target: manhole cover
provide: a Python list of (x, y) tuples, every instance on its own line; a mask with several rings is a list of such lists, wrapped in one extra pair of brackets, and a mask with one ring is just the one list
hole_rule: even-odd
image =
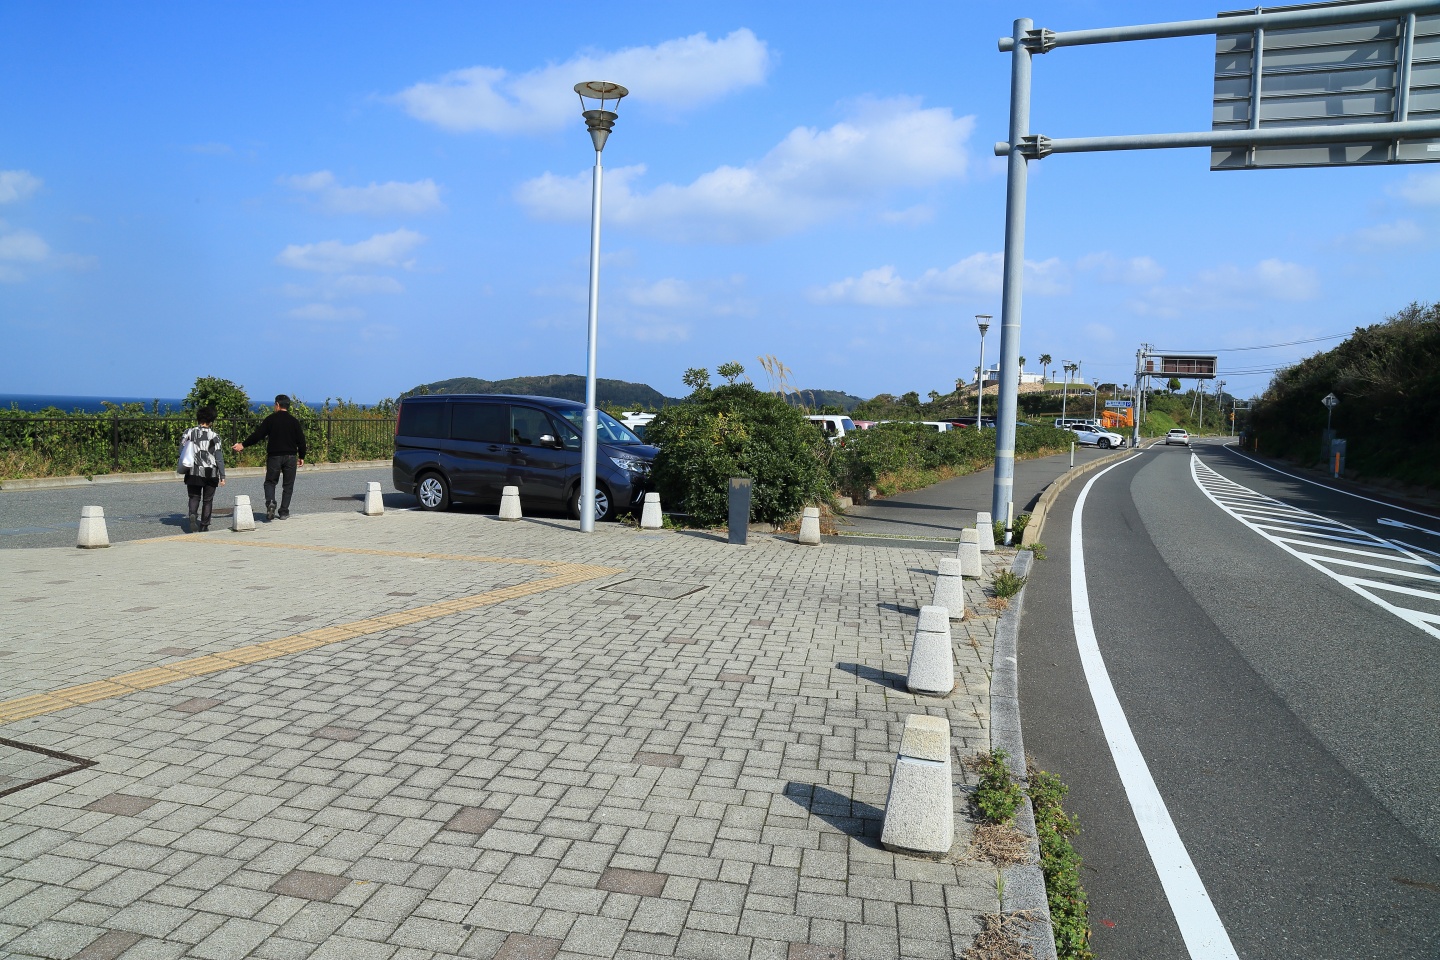
[(0, 797), (43, 783), (94, 765), (96, 761), (0, 738)]
[(634, 579), (600, 588), (601, 590), (635, 596), (665, 599), (676, 599), (705, 589), (705, 585), (700, 585), (645, 579)]

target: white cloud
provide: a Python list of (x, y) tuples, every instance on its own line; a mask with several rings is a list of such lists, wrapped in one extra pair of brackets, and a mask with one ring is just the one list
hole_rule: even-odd
[(1127, 285), (1144, 285), (1157, 283), (1165, 277), (1165, 269), (1148, 256), (1121, 258), (1106, 251), (1084, 255), (1075, 263), (1078, 270), (1095, 273), (1102, 281)]
[(657, 281), (651, 284), (632, 287), (625, 291), (625, 298), (631, 305), (639, 307), (673, 309), (691, 307), (701, 300), (690, 284), (682, 280), (669, 278)]
[(338, 307), (329, 303), (314, 303), (288, 310), (288, 316), (296, 319), (325, 322), (354, 319), (364, 316), (363, 311), (353, 307)]
[(26, 199), (38, 190), (43, 183), (41, 179), (34, 176), (26, 170), (0, 170), (0, 204), (15, 202)]
[(281, 177), (280, 182), (302, 192), (314, 195), (322, 209), (330, 213), (375, 215), (416, 214), (443, 209), (438, 185), (431, 179), (409, 182), (390, 181), (382, 184), (373, 182), (364, 187), (340, 186), (332, 172), (327, 170), (303, 175)]
[(1155, 285), (1127, 303), (1129, 310), (1141, 315), (1174, 319), (1194, 312), (1224, 310), (1233, 311), (1254, 309), (1268, 302), (1282, 301), (1295, 302), (1313, 299), (1320, 295), (1321, 286), (1319, 276), (1313, 268), (1271, 257), (1250, 267), (1227, 264), (1198, 272), (1192, 282), (1176, 285)]
[[(809, 298), (816, 303), (852, 303), (870, 306), (894, 308), (960, 300), (969, 297), (998, 295), (1002, 289), (1004, 260), (1003, 254), (980, 252), (971, 255), (946, 268), (931, 268), (914, 280), (908, 280), (898, 275), (893, 266), (882, 266), (810, 291)], [(1040, 262), (1026, 261), (1023, 287), (1026, 293), (1041, 296), (1064, 294), (1069, 290), (1069, 272), (1060, 260), (1053, 258)]]
[(1344, 245), (1355, 243), (1368, 248), (1404, 246), (1418, 243), (1425, 239), (1425, 231), (1414, 221), (1407, 218), (1360, 229), (1347, 236), (1342, 236), (1337, 242)]
[[(0, 259), (5, 261), (37, 263), (46, 260), (50, 255), (50, 248), (43, 238), (31, 231), (22, 229), (0, 235)], [(0, 224), (2, 230), (4, 224)]]
[(1391, 188), (1391, 192), (1410, 202), (1418, 204), (1440, 204), (1440, 173), (1430, 173), (1412, 173), (1400, 184)]
[(672, 110), (699, 108), (736, 90), (762, 83), (770, 64), (769, 48), (748, 29), (740, 29), (712, 42), (704, 32), (650, 46), (578, 55), (564, 62), (513, 75), (500, 67), (476, 66), (451, 72), (434, 82), (417, 83), (392, 97), (414, 118), (454, 131), (482, 130), (497, 133), (536, 133), (578, 123), (579, 101), (572, 89), (578, 80), (599, 79), (623, 83), (631, 92), (629, 102), (650, 103)]
[(387, 234), (377, 234), (366, 240), (351, 244), (335, 240), (303, 245), (288, 245), (277, 257), (277, 263), (291, 268), (331, 273), (344, 273), (367, 267), (411, 267), (414, 261), (408, 258), (409, 254), (427, 238), (416, 232), (402, 228)]
[(937, 214), (933, 206), (923, 204), (918, 204), (902, 210), (890, 210), (882, 211), (879, 215), (879, 219), (884, 222), (905, 226), (914, 226), (932, 222)]
[[(688, 185), (664, 184), (645, 194), (632, 187), (645, 172), (644, 165), (607, 171), (605, 187), (606, 223), (630, 226), (673, 240), (743, 242), (794, 233), (905, 188), (924, 187), (965, 176), (969, 163), (965, 143), (974, 127), (974, 117), (954, 117), (948, 108), (923, 108), (912, 98), (856, 101), (850, 118), (825, 130), (797, 127), (761, 159), (743, 167), (723, 166), (703, 174)], [(547, 173), (520, 186), (517, 201), (537, 219), (582, 222), (589, 216), (591, 173), (565, 177)]]
[(0, 283), (17, 283), (21, 282), (25, 279), (25, 275), (19, 270), (11, 266), (4, 264), (0, 264)]

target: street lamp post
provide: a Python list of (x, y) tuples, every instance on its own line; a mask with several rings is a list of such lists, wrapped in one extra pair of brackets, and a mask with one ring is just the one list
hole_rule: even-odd
[(1098, 390), (1099, 382), (1098, 378), (1092, 378), (1092, 382), (1094, 390), (1092, 394), (1092, 420), (1098, 421)]
[[(596, 512), (596, 470), (598, 417), (596, 403), (596, 365), (598, 326), (598, 303), (600, 231), (602, 187), (602, 152), (618, 114), (604, 107), (609, 100), (617, 103), (630, 92), (620, 84), (604, 81), (589, 81), (576, 84), (574, 90), (580, 96), (583, 116), (595, 150), (595, 162), (593, 171), (592, 206), (585, 408), (583, 413), (581, 483), (578, 506), (581, 532), (593, 532)], [(587, 100), (597, 101), (598, 107), (587, 108)]]
[(980, 367), (977, 376), (977, 406), (976, 429), (983, 429), (983, 398), (984, 376), (984, 346), (985, 336), (988, 330), (992, 316), (981, 314), (976, 316), (976, 318), (980, 333)]
[(1078, 364), (1070, 361), (1064, 361), (1062, 367), (1065, 373), (1065, 380), (1062, 386), (1062, 426), (1067, 417), (1068, 407), (1068, 385), (1070, 381), (1072, 372), (1078, 368)]

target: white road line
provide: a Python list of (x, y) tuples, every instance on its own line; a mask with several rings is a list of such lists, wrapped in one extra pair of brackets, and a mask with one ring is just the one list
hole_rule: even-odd
[(1324, 484), (1280, 470), (1261, 461), (1240, 453), (1233, 443), (1223, 445), (1224, 449), (1241, 458), (1277, 473), (1334, 492), (1364, 500), (1394, 509), (1424, 517), (1433, 520), (1440, 521), (1440, 517), (1375, 499)]
[(1327, 563), (1336, 564), (1381, 572), (1401, 574), (1408, 578), (1431, 582), (1440, 583), (1440, 577), (1394, 568), (1334, 557), (1316, 556), (1317, 559)]
[[(1254, 520), (1255, 525), (1310, 536), (1292, 528), (1298, 527), (1317, 530), (1349, 530), (1347, 526), (1332, 524), (1326, 525), (1287, 520), (1279, 518), (1266, 518), (1262, 521)], [(1232, 509), (1231, 513), (1240, 516), (1239, 512)]]
[[(1360, 596), (1428, 634), (1440, 638), (1440, 631), (1432, 623), (1433, 618), (1420, 611), (1393, 604), (1373, 592), (1379, 590), (1440, 602), (1440, 592), (1399, 586), (1346, 576), (1327, 565), (1351, 563), (1321, 554), (1308, 553), (1296, 547), (1309, 546), (1317, 550), (1331, 549), (1323, 544), (1307, 544), (1294, 536), (1322, 540), (1332, 540), (1391, 550), (1413, 560), (1422, 560), (1414, 554), (1393, 543), (1353, 527), (1341, 526), (1345, 531), (1355, 535), (1349, 538), (1284, 528), (1274, 528), (1293, 537), (1282, 537), (1269, 531), (1273, 524), (1259, 522), (1241, 515), (1210, 491), (1204, 480), (1222, 476), (1192, 453), (1191, 475), (1198, 488), (1222, 510), (1276, 546)], [(1436, 580), (1430, 576), (1396, 568), (1375, 568), (1399, 578), (1423, 582)], [(1202, 478), (1202, 469), (1207, 476)]]
[(1071, 535), (1071, 563), (1072, 618), (1079, 654), (1095, 707), (1128, 799), (1173, 914), (1192, 960), (1238, 960), (1238, 955), (1173, 822), (1134, 737), (1105, 666), (1094, 630), (1086, 578), (1082, 518), (1089, 492), (1097, 480), (1120, 463), (1098, 472), (1084, 487), (1073, 511)]
[(1396, 562), (1427, 566), (1434, 566), (1422, 560), (1369, 551), (1318, 543), (1302, 540), (1295, 540), (1282, 537), (1275, 537), (1278, 541), (1329, 551), (1389, 560)]

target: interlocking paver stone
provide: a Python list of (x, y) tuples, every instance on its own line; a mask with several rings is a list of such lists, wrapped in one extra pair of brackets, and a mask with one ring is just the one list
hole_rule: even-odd
[[(809, 960), (951, 955), (969, 942), (977, 914), (995, 909), (993, 868), (972, 862), (912, 862), (875, 846), (899, 734), (910, 712), (947, 717), (957, 756), (988, 746), (988, 667), (994, 627), (979, 583), (966, 584), (973, 618), (955, 625), (956, 692), (921, 703), (902, 687), (916, 612), (933, 594), (933, 554), (927, 550), (850, 545), (801, 550), (783, 539), (756, 535), (745, 548), (686, 533), (647, 538), (610, 523), (585, 538), (550, 520), (504, 524), (472, 511), (441, 515), (395, 511), (363, 525), (343, 515), (302, 517), (234, 539), (127, 541), (107, 551), (0, 551), (0, 583), (29, 568), (38, 598), (23, 606), (4, 670), (20, 696), (132, 674), (163, 680), (27, 720), (24, 736), (37, 745), (96, 760), (99, 765), (0, 798), (0, 954), (43, 927), (70, 932), (75, 952), (117, 950), (136, 956), (412, 958), (435, 952), (484, 958), (675, 957)], [(204, 577), (217, 604), (234, 615), (200, 640), (161, 591), (136, 594), (136, 570), (154, 587)], [(408, 620), (405, 613), (490, 592), (522, 591)], [(204, 659), (269, 643), (294, 647), (266, 658)], [(119, 635), (107, 620), (142, 600), (157, 609), (130, 613)], [(578, 575), (564, 564), (596, 564), (620, 572)], [(183, 679), (148, 671), (202, 665)], [(956, 811), (963, 811), (965, 780), (956, 780)], [(925, 932), (910, 942), (906, 922)]]

